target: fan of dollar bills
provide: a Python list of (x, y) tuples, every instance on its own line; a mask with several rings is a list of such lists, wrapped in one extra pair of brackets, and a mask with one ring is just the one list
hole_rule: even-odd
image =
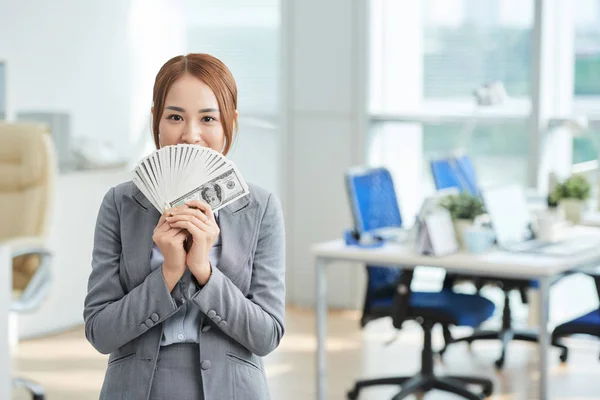
[(140, 161), (134, 169), (133, 182), (161, 214), (168, 209), (182, 204), (189, 200), (204, 200), (215, 211), (248, 194), (249, 188), (233, 162), (214, 150), (197, 145), (180, 144), (164, 147), (154, 152)]

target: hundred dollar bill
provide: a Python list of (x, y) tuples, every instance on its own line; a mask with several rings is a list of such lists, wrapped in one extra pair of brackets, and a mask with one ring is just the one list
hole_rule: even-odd
[(169, 203), (171, 207), (174, 207), (183, 204), (187, 201), (192, 200), (200, 200), (204, 201), (210, 205), (212, 210), (215, 211), (248, 194), (249, 192), (248, 188), (239, 174), (236, 169), (232, 167), (209, 181), (183, 195)]

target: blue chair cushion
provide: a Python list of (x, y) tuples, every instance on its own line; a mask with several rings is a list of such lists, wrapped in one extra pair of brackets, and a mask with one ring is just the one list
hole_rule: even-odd
[(588, 334), (600, 337), (600, 308), (590, 312), (575, 319), (560, 325), (555, 329), (554, 334), (556, 336), (575, 334)]
[(376, 291), (388, 287), (395, 287), (402, 272), (401, 268), (394, 268), (379, 266), (372, 266), (367, 266), (369, 287), (368, 286), (368, 290), (372, 291)]
[[(493, 302), (481, 296), (468, 294), (455, 293), (450, 290), (443, 290), (439, 292), (411, 292), (411, 310), (408, 311), (411, 318), (418, 317), (423, 317), (434, 321), (447, 322), (459, 326), (477, 327), (478, 326), (492, 316), (495, 308)], [(392, 297), (378, 299), (373, 302), (373, 306), (380, 307), (392, 307)]]

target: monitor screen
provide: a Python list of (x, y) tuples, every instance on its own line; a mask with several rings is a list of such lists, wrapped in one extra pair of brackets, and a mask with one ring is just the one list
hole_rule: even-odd
[(518, 185), (508, 185), (484, 190), (482, 194), (486, 210), (491, 220), (497, 239), (498, 244), (502, 245), (506, 245), (523, 242), (531, 237), (531, 218), (524, 189)]

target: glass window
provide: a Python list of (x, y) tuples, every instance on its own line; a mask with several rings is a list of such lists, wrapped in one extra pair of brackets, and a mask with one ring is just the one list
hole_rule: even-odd
[(533, 15), (533, 1), (501, 0), (426, 0), (423, 2), (424, 70), (423, 82), (425, 98), (448, 98), (469, 96), (478, 86), (493, 81), (502, 81), (509, 95), (513, 97), (527, 97), (530, 91), (531, 38)]
[(575, 41), (574, 45), (575, 57), (575, 67), (574, 94), (577, 96), (600, 96), (600, 0), (576, 0), (573, 5), (575, 34)]
[[(527, 184), (527, 163), (529, 148), (528, 134), (529, 130), (527, 123), (512, 123), (510, 124), (480, 125), (475, 127), (466, 145), (463, 149), (465, 154), (470, 156), (474, 164), (479, 184), (485, 186), (513, 183)], [(380, 143), (379, 146), (384, 145), (377, 136), (386, 130), (400, 136), (411, 135), (415, 133), (415, 127), (421, 127), (423, 135), (422, 145), (423, 157), (423, 171), (424, 182), (429, 190), (434, 188), (429, 162), (437, 158), (447, 157), (460, 150), (464, 141), (465, 124), (438, 124), (426, 123), (422, 124), (393, 122), (374, 123), (371, 135), (371, 143)], [(378, 158), (378, 153), (377, 150), (371, 152), (371, 159)], [(403, 139), (396, 142), (401, 147)], [(393, 153), (394, 149), (385, 149)]]
[[(527, 124), (504, 124), (500, 125), (481, 125), (476, 127), (464, 149), (465, 153), (469, 155), (473, 161), (476, 171), (480, 186), (486, 186), (511, 183), (527, 184), (527, 162), (529, 147)], [(439, 157), (449, 156), (451, 149), (458, 149), (461, 145), (460, 140), (464, 127), (457, 124), (450, 125), (446, 124), (442, 125), (424, 124), (423, 129), (423, 144), (424, 158), (429, 177), (429, 160)]]
[(597, 160), (599, 154), (600, 148), (596, 147), (600, 144), (600, 125), (592, 126), (592, 127), (577, 137), (573, 138), (573, 163), (575, 164), (590, 161)]

